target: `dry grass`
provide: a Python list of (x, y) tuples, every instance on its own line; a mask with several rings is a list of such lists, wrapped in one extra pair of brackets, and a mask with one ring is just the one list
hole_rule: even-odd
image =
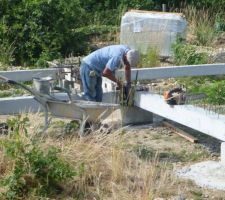
[(211, 15), (213, 14), (209, 12), (209, 10), (203, 8), (201, 9), (197, 9), (193, 7), (189, 6), (188, 6), (182, 10), (182, 11), (187, 19), (188, 23), (188, 38), (190, 43), (200, 45), (206, 46), (210, 46), (212, 45), (212, 41), (215, 39), (216, 35), (214, 29), (215, 15)]
[[(157, 155), (147, 160), (141, 160), (132, 149), (127, 147), (127, 138), (130, 136), (121, 129), (119, 129), (112, 134), (98, 133), (93, 133), (84, 138), (80, 138), (75, 134), (58, 137), (58, 133), (56, 138), (51, 134), (46, 133), (39, 138), (39, 142), (43, 149), (47, 149), (51, 146), (61, 149), (61, 156), (72, 164), (78, 173), (78, 175), (71, 181), (63, 184), (64, 191), (56, 197), (52, 197), (52, 199), (119, 199), (130, 200), (134, 199), (139, 200), (150, 200), (162, 195), (162, 191), (168, 191), (174, 184), (173, 178), (171, 175), (171, 171), (166, 162), (160, 162)], [(30, 137), (37, 136), (38, 128), (42, 122), (39, 115), (32, 115), (30, 118), (32, 126), (30, 126), (29, 131)], [(0, 176), (2, 177), (10, 171), (12, 164), (6, 162), (5, 158), (1, 156), (2, 155), (2, 149), (0, 149), (0, 168), (1, 172)], [(31, 199), (35, 197), (28, 197)]]
[[(162, 128), (151, 130), (151, 134), (137, 131), (129, 131), (119, 128), (110, 134), (95, 132), (83, 138), (78, 137), (76, 133), (70, 134), (66, 134), (62, 133), (62, 129), (57, 129), (51, 130), (51, 126), (49, 131), (39, 137), (39, 142), (43, 149), (47, 149), (51, 146), (61, 149), (61, 157), (69, 161), (79, 174), (73, 179), (63, 184), (63, 191), (56, 196), (51, 196), (50, 199), (55, 199), (104, 200), (153, 200), (157, 198), (172, 199), (183, 193), (188, 197), (195, 198), (197, 194), (203, 193), (201, 189), (197, 188), (193, 183), (181, 181), (174, 177), (173, 169), (177, 166), (177, 163), (160, 157), (160, 151), (153, 144), (160, 146), (164, 145), (163, 141), (171, 144), (173, 136), (168, 142), (169, 136), (163, 132)], [(40, 115), (30, 115), (30, 122), (29, 133), (31, 137), (37, 136), (39, 127), (42, 122)], [(0, 149), (0, 177), (2, 177), (10, 171), (12, 167), (12, 163), (7, 162), (2, 156), (2, 149)], [(135, 145), (147, 147), (148, 143), (151, 148), (156, 152), (144, 158), (139, 155), (135, 149)], [(183, 147), (187, 144), (176, 138), (173, 142), (178, 143)], [(153, 140), (154, 135), (159, 134), (160, 138)], [(168, 153), (173, 153), (172, 146), (171, 149), (167, 149)], [(36, 199), (32, 194), (28, 199)], [(3, 192), (3, 188), (0, 187), (0, 192)], [(177, 151), (178, 147), (176, 146), (173, 148)], [(42, 200), (47, 198), (38, 198)]]
[(74, 194), (80, 199), (134, 199), (147, 200), (160, 196), (162, 191), (172, 187), (174, 183), (173, 179), (166, 163), (160, 163), (156, 156), (149, 160), (144, 161), (138, 158), (135, 153), (131, 151), (127, 151), (126, 146), (125, 136), (119, 131), (112, 135), (93, 135), (86, 138), (79, 139), (74, 137), (63, 140), (57, 140), (47, 137), (45, 145), (53, 145), (62, 149), (62, 156), (71, 162), (73, 166), (79, 167), (83, 164), (84, 168), (79, 176), (67, 185), (67, 194)]

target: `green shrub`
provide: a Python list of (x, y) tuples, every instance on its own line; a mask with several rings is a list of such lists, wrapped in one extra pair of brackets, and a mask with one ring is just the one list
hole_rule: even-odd
[[(52, 56), (56, 57), (60, 54), (65, 55), (68, 53), (65, 49), (71, 49), (74, 45), (73, 41), (75, 40), (72, 36), (71, 29), (78, 27), (85, 21), (84, 12), (80, 5), (80, 1), (78, 0), (71, 1), (67, 0), (45, 0), (13, 1), (1, 0), (0, 26), (9, 31), (0, 33), (0, 40), (6, 38), (8, 44), (14, 44), (14, 51), (13, 53), (15, 60), (14, 64), (25, 65), (34, 64), (44, 53), (47, 58)], [(76, 38), (76, 42), (80, 41)]]
[(29, 121), (27, 117), (22, 118), (21, 116), (8, 121), (9, 127), (14, 130), (10, 134), (9, 138), (1, 141), (0, 144), (4, 151), (4, 156), (13, 163), (14, 163), (10, 174), (7, 175), (0, 183), (6, 188), (6, 192), (2, 196), (6, 199), (23, 199), (31, 193), (34, 195), (42, 196), (46, 196), (46, 197), (55, 192), (60, 188), (60, 183), (66, 180), (71, 178), (77, 174), (70, 165), (66, 161), (59, 157), (60, 150), (54, 147), (50, 147), (46, 150), (43, 150), (39, 144), (37, 138), (36, 140), (29, 136), (26, 127)]
[(224, 105), (225, 103), (225, 81), (218, 78), (214, 76), (208, 76), (206, 77), (190, 77), (177, 79), (180, 84), (184, 85), (188, 92), (191, 93), (205, 93), (207, 96), (207, 98), (203, 100), (206, 104), (207, 103), (215, 105)]
[(215, 29), (217, 32), (221, 32), (225, 31), (225, 14), (223, 13), (218, 13), (216, 17), (215, 23), (214, 27), (215, 25)]
[(206, 53), (201, 53), (197, 52), (197, 48), (195, 46), (187, 44), (182, 43), (181, 41), (177, 40), (177, 42), (172, 46), (174, 57), (174, 61), (176, 65), (191, 65), (200, 64), (204, 64), (208, 63), (209, 59)]
[(154, 48), (150, 48), (148, 49), (146, 54), (141, 54), (140, 65), (140, 67), (156, 67), (160, 66), (160, 58), (158, 50), (155, 46)]
[(96, 3), (99, 1), (93, 0), (84, 0), (86, 1), (81, 1), (81, 6), (86, 10), (88, 17), (91, 13), (93, 18), (94, 15), (93, 14), (97, 12), (102, 17), (100, 18), (103, 22), (104, 20), (104, 24), (116, 25), (115, 20), (116, 16), (119, 14), (118, 11), (120, 12), (124, 8), (131, 9), (129, 8), (137, 9), (141, 9), (150, 10), (154, 8), (157, 3), (158, 2), (154, 3), (154, 0), (141, 0), (143, 1), (137, 0), (107, 0), (100, 2), (102, 3)]
[(214, 81), (208, 84), (201, 85), (201, 88), (200, 86), (199, 91), (201, 91), (207, 94), (207, 102), (212, 104), (219, 105), (224, 105), (225, 103), (225, 81), (223, 80), (219, 81)]
[(11, 44), (8, 40), (9, 31), (8, 31), (6, 26), (3, 24), (2, 26), (0, 23), (0, 70), (6, 70), (6, 67), (3, 66), (8, 65), (9, 65), (14, 61), (15, 41), (12, 41)]
[(96, 49), (91, 49), (89, 44), (92, 37), (94, 36), (98, 36), (104, 39), (103, 36), (110, 32), (117, 33), (115, 32), (119, 30), (118, 29), (116, 26), (102, 25), (88, 25), (90, 26), (80, 27), (72, 30), (73, 39), (74, 38), (79, 38), (80, 43), (75, 43), (74, 49), (75, 48), (79, 51), (80, 55), (85, 55)]
[[(39, 67), (46, 67), (46, 60), (50, 60), (68, 56), (69, 55), (82, 55), (90, 51), (88, 37), (83, 37), (81, 32), (76, 34), (72, 31), (86, 26), (95, 29), (93, 25), (101, 26), (103, 25), (119, 27), (122, 14), (127, 10), (131, 9), (154, 10), (161, 10), (162, 3), (167, 3), (172, 8), (179, 8), (184, 5), (183, 1), (174, 0), (164, 1), (146, 0), (142, 1), (138, 0), (108, 0), (99, 2), (95, 0), (76, 0), (72, 1), (68, 0), (31, 0), (15, 1), (0, 0), (0, 60), (3, 64), (24, 65), (28, 66), (36, 64)], [(212, 14), (210, 17), (214, 15), (216, 11), (223, 13), (224, 4), (224, 0), (202, 0), (197, 2), (192, 0), (187, 0), (185, 5), (189, 5), (198, 8), (206, 8), (210, 9)], [(206, 34), (205, 23), (197, 28), (199, 29), (196, 33), (200, 40), (200, 44), (210, 43), (212, 33), (210, 28), (206, 31), (210, 31), (208, 35)], [(216, 26), (220, 29), (224, 24), (220, 22), (216, 22)]]

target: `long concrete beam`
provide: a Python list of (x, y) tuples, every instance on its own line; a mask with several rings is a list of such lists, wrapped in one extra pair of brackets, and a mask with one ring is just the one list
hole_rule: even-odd
[[(10, 115), (22, 113), (32, 112), (36, 112), (41, 111), (42, 107), (34, 98), (33, 96), (23, 96), (19, 97), (14, 97), (0, 98), (0, 115)], [(57, 93), (53, 96), (61, 100), (68, 100), (68, 97), (66, 93)]]
[(212, 112), (210, 112), (202, 108), (197, 107), (192, 105), (185, 105), (171, 106), (167, 104), (164, 100), (162, 96), (156, 94), (152, 94), (148, 92), (137, 92), (135, 96), (135, 105), (143, 109), (151, 112), (155, 114), (176, 122), (209, 135), (225, 142), (225, 116)]
[(0, 71), (0, 75), (3, 76), (7, 77), (9, 79), (20, 82), (31, 81), (34, 77), (38, 77), (38, 78), (42, 77), (51, 76), (52, 78), (56, 78), (58, 73), (60, 69), (58, 68), (49, 68), (47, 69), (40, 69), (24, 70), (6, 71)]
[(6, 98), (1, 98), (0, 101), (0, 114), (3, 115), (10, 115), (22, 113), (33, 112), (37, 112), (41, 109), (41, 105), (35, 100), (33, 96), (28, 96), (26, 97), (18, 97), (10, 98), (12, 97)]
[[(0, 98), (0, 115), (10, 115), (22, 113), (31, 112), (36, 112), (41, 111), (42, 107), (41, 106), (34, 98), (34, 96), (21, 96), (19, 97), (10, 97)], [(115, 94), (114, 92), (103, 93), (103, 102), (110, 103), (117, 103), (119, 94)], [(55, 93), (53, 96), (58, 99), (63, 100), (67, 100), (69, 99), (67, 94), (65, 93)], [(82, 98), (77, 95), (72, 95), (72, 98), (78, 100)]]
[[(221, 63), (217, 64), (210, 64), (198, 65), (176, 66), (163, 67), (149, 68), (140, 68), (132, 69), (132, 80), (136, 80), (136, 76), (138, 80), (149, 80), (154, 79), (169, 78), (173, 77), (196, 76), (217, 75), (221, 75), (225, 74), (225, 63)], [(38, 69), (26, 70), (4, 71), (0, 71), (0, 75), (4, 76), (12, 80), (21, 82), (33, 80), (33, 77), (42, 77), (51, 76), (56, 79), (57, 73), (62, 69), (58, 68), (49, 68), (47, 69)], [(121, 70), (116, 73), (118, 77), (123, 77), (125, 72)]]
[[(132, 69), (131, 74), (131, 79), (134, 80), (145, 80), (159, 79), (177, 77), (197, 76), (218, 75), (224, 75), (225, 73), (225, 63), (220, 63), (218, 64), (210, 64), (198, 65), (178, 66), (161, 67), (151, 68), (140, 68)], [(125, 77), (124, 76), (124, 71), (121, 70), (117, 72), (117, 76), (121, 78)]]
[[(137, 92), (135, 96), (135, 105), (138, 107), (150, 112), (181, 124), (204, 133), (221, 140), (225, 142), (225, 118), (223, 115), (219, 115), (211, 111), (210, 112), (201, 108), (195, 106), (189, 105), (169, 106), (164, 100), (162, 96), (156, 94), (152, 94), (148, 92)], [(37, 103), (31, 95), (27, 97), (18, 97), (0, 98), (0, 114), (4, 115), (17, 114), (23, 112), (37, 112), (41, 108), (38, 102)], [(56, 95), (56, 98), (63, 99), (67, 99), (67, 95), (64, 93), (60, 93)]]

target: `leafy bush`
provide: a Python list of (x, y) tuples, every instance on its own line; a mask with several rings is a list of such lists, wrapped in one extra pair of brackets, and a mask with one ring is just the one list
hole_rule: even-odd
[(223, 80), (221, 81), (217, 81), (212, 83), (208, 85), (202, 85), (199, 90), (200, 90), (206, 93), (208, 97), (207, 100), (210, 103), (220, 105), (225, 104), (225, 81)]
[(218, 14), (217, 15), (215, 21), (215, 29), (218, 33), (219, 32), (225, 31), (225, 14), (224, 13), (220, 13)]
[(185, 86), (185, 87), (189, 93), (204, 93), (208, 96), (207, 97), (205, 100), (204, 98), (204, 102), (207, 103), (215, 105), (225, 105), (225, 81), (215, 76), (208, 76), (206, 77), (190, 77), (177, 79), (177, 81), (181, 84)]
[(225, 82), (224, 80), (220, 80), (205, 78), (200, 78), (196, 79), (197, 78), (193, 79), (192, 80), (189, 84), (190, 91), (197, 92), (202, 92), (208, 95), (206, 101), (211, 104), (218, 105), (224, 105), (225, 103)]
[[(0, 40), (7, 38), (8, 44), (14, 44), (15, 49), (13, 54), (15, 57), (15, 64), (25, 64), (29, 65), (35, 63), (40, 56), (47, 58), (57, 58), (61, 53), (64, 55), (68, 53), (65, 49), (73, 47), (71, 29), (78, 27), (83, 24), (84, 16), (84, 12), (80, 5), (79, 0), (72, 1), (66, 0), (45, 0), (13, 1), (1, 0), (2, 8), (0, 15), (0, 27), (4, 27), (8, 31), (7, 34), (1, 31)], [(75, 41), (78, 41), (77, 37)]]
[(197, 8), (209, 8), (214, 11), (219, 11), (221, 8), (221, 12), (222, 11), (225, 5), (225, 1), (223, 0), (200, 0), (196, 2), (195, 0), (188, 0), (186, 1), (188, 5), (189, 4), (195, 6)]
[(208, 57), (206, 53), (198, 53), (196, 47), (192, 45), (182, 43), (180, 40), (176, 40), (178, 41), (172, 46), (174, 56), (174, 60), (176, 65), (191, 65), (200, 64), (204, 64), (208, 63), (209, 58)]
[(77, 49), (81, 56), (82, 55), (90, 53), (90, 51), (97, 50), (95, 49), (91, 49), (89, 43), (92, 37), (94, 36), (98, 36), (103, 37), (103, 35), (105, 35), (110, 32), (117, 33), (115, 32), (119, 29), (115, 26), (103, 25), (88, 25), (90, 26), (80, 27), (72, 30), (73, 38), (79, 38), (80, 42), (79, 43), (75, 43), (74, 41), (74, 48)]
[(53, 147), (49, 147), (49, 149), (44, 151), (40, 146), (37, 141), (29, 137), (26, 127), (29, 121), (27, 117), (23, 118), (20, 116), (17, 118), (13, 118), (12, 120), (8, 120), (9, 127), (14, 130), (10, 134), (9, 138), (2, 140), (0, 144), (4, 151), (5, 157), (10, 160), (13, 164), (12, 168), (11, 173), (2, 180), (1, 183), (6, 188), (6, 192), (2, 195), (7, 199), (22, 199), (30, 193), (41, 196), (47, 196), (61, 188), (59, 184), (66, 180), (71, 178), (77, 174), (70, 165), (65, 161), (59, 157), (60, 150)]
[[(167, 1), (163, 0), (146, 0), (142, 1), (138, 0), (108, 0), (99, 2), (95, 0), (76, 0), (72, 1), (66, 0), (31, 0), (15, 1), (2, 0), (0, 3), (0, 62), (15, 65), (35, 65), (41, 67), (46, 67), (46, 60), (50, 60), (68, 56), (69, 55), (81, 55), (89, 51), (88, 37), (79, 38), (82, 33), (75, 33), (71, 31), (86, 26), (95, 29), (92, 25), (103, 26), (101, 25), (114, 26), (119, 26), (122, 14), (129, 9), (156, 10), (161, 10), (162, 3), (166, 3), (172, 8), (178, 8), (184, 6), (184, 1), (172, 0)], [(211, 9), (213, 14), (220, 8), (222, 14), (225, 3), (224, 0), (202, 0), (197, 2), (192, 0), (187, 0), (185, 3), (194, 7), (208, 8)], [(201, 30), (205, 30), (204, 27), (199, 27), (198, 37), (205, 43), (208, 41), (206, 33), (201, 34)], [(221, 30), (221, 23), (216, 23), (219, 27)], [(212, 36), (210, 31), (209, 37)], [(109, 33), (112, 30), (108, 29)]]
[(156, 67), (160, 66), (160, 60), (159, 53), (156, 47), (154, 48), (149, 48), (146, 54), (142, 54), (141, 57), (140, 66), (143, 67)]
[(125, 7), (129, 9), (129, 8), (140, 9), (144, 9), (148, 10), (153, 9), (156, 4), (155, 2), (154, 4), (154, 0), (141, 0), (143, 1), (137, 0), (106, 0), (101, 2), (95, 3), (98, 1), (94, 0), (84, 0), (86, 1), (81, 1), (81, 6), (88, 12), (93, 13), (93, 11), (99, 12), (109, 10), (114, 10), (114, 13), (118, 8)]

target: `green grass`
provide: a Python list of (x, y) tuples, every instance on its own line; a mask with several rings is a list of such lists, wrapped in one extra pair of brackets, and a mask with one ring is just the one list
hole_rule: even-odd
[(209, 62), (209, 58), (207, 54), (198, 52), (198, 50), (196, 46), (188, 44), (186, 44), (182, 41), (179, 38), (173, 45), (172, 47), (173, 51), (173, 55), (174, 61), (176, 65), (193, 65), (202, 64), (206, 64)]
[(195, 28), (194, 32), (196, 36), (196, 44), (198, 45), (207, 46), (211, 46), (212, 43), (214, 38), (215, 38), (216, 34), (215, 29), (212, 25), (205, 21), (202, 21), (200, 20), (196, 27), (196, 30)]
[(12, 90), (4, 90), (0, 91), (0, 98), (14, 96), (19, 96), (25, 93), (25, 91), (21, 89), (14, 89)]
[(157, 48), (155, 47), (153, 47), (148, 49), (146, 54), (141, 54), (140, 65), (138, 65), (142, 68), (143, 67), (159, 67), (160, 65), (160, 61), (159, 52)]

